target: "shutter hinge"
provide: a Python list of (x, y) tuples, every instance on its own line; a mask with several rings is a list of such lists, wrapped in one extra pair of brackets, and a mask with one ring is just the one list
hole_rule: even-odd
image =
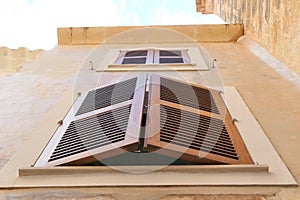
[(56, 123), (60, 126), (64, 125), (63, 124), (63, 120), (60, 120)]
[(239, 120), (235, 118), (233, 118), (232, 121), (232, 123), (239, 122)]

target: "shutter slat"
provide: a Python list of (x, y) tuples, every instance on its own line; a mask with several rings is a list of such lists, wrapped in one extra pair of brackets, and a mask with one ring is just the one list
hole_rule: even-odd
[(99, 109), (113, 105), (119, 103), (133, 99), (133, 95), (135, 91), (136, 86), (137, 78), (133, 78), (128, 80), (102, 88), (90, 91), (87, 95), (81, 106), (76, 114), (76, 116), (90, 112)]
[[(172, 122), (179, 125), (178, 126), (177, 130), (173, 128), (173, 133), (176, 133), (174, 137), (167, 141), (168, 142), (173, 142), (173, 140), (177, 140), (177, 142), (179, 142), (184, 145), (182, 146), (188, 147), (190, 146), (191, 148), (200, 149), (204, 146), (208, 147), (209, 145), (211, 148), (211, 153), (214, 153), (220, 155), (223, 150), (222, 148), (226, 149), (227, 144), (220, 147), (218, 147), (216, 142), (210, 145), (208, 140), (212, 138), (211, 136), (212, 132), (215, 135), (221, 135), (224, 127), (226, 131), (225, 126), (221, 120), (219, 120), (219, 124), (221, 125), (222, 129), (220, 130), (213, 130), (209, 129), (209, 121), (202, 121), (202, 118), (204, 118), (207, 116), (196, 116), (196, 114), (184, 111), (184, 110), (173, 111), (177, 109), (165, 106), (161, 106), (166, 110), (173, 110), (171, 114), (174, 115), (174, 114), (186, 116), (190, 115), (192, 118), (196, 119), (194, 125), (188, 125), (183, 121), (177, 118), (178, 119)], [(163, 138), (166, 131), (167, 132), (169, 128), (169, 121), (171, 121), (172, 120), (167, 118), (163, 128), (160, 131), (160, 137)], [(229, 153), (230, 155), (234, 155), (234, 157), (237, 157), (235, 150), (231, 141), (230, 142), (230, 146), (231, 148)], [(201, 137), (202, 134), (205, 138), (201, 143), (197, 142), (197, 138)], [(206, 123), (206, 126), (207, 125), (205, 129), (201, 128), (199, 130), (199, 124), (203, 124), (201, 123)], [(180, 135), (186, 135), (186, 137), (180, 137)], [(161, 118), (161, 122), (164, 122), (163, 121)], [(192, 129), (197, 129), (198, 130), (194, 130)], [(184, 114), (181, 113), (184, 112)], [(162, 114), (161, 117), (162, 118)]]
[(201, 88), (199, 88), (175, 81), (164, 78), (161, 78), (160, 81), (160, 94), (161, 100), (170, 101), (170, 102), (180, 104), (198, 109), (199, 109), (214, 113), (219, 114), (219, 111), (214, 100), (211, 96), (210, 90)]
[[(91, 150), (90, 146), (91, 147), (95, 148), (100, 147), (103, 145), (102, 141), (109, 141), (113, 143), (117, 141), (113, 139), (116, 137), (114, 135), (112, 138), (112, 133), (114, 133), (118, 135), (121, 140), (125, 140), (126, 129), (124, 130), (114, 126), (117, 126), (117, 124), (112, 124), (108, 120), (107, 122), (111, 125), (115, 125), (110, 129), (108, 128), (104, 129), (102, 128), (107, 127), (108, 123), (91, 123), (87, 122), (87, 127), (78, 131), (75, 128), (74, 130), (77, 140), (77, 145), (71, 146), (67, 146), (64, 144), (71, 142), (70, 138), (62, 138), (54, 151), (54, 152), (50, 158), (49, 161), (54, 161), (57, 153), (58, 154), (62, 153), (62, 157), (64, 154), (64, 152), (68, 152), (68, 150), (75, 152), (77, 152), (76, 148), (79, 146), (84, 146), (87, 150)], [(115, 110), (116, 112), (121, 110), (128, 113), (127, 117), (126, 115), (126, 120), (123, 121), (123, 126), (127, 126), (129, 118), (129, 114), (128, 109), (127, 107), (123, 107), (118, 110)], [(99, 114), (95, 116), (88, 117), (90, 121), (94, 121), (99, 119), (100, 118), (104, 115), (111, 115), (111, 111), (103, 114)], [(100, 135), (104, 135), (104, 137), (99, 136), (99, 132), (101, 133)], [(94, 143), (98, 143), (98, 145), (93, 145)], [(76, 124), (76, 121), (72, 122), (70, 122)], [(70, 155), (69, 152), (68, 155)]]

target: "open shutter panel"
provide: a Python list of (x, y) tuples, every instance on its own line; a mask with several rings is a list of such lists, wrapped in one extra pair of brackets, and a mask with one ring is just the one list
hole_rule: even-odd
[(218, 91), (199, 86), (191, 85), (181, 82), (158, 76), (152, 76), (150, 81), (149, 98), (147, 121), (148, 124), (145, 135), (145, 149), (169, 156), (179, 157), (182, 159), (194, 162), (208, 164), (248, 164), (253, 163), (238, 131), (233, 122), (224, 102)]
[(134, 151), (138, 149), (139, 142), (140, 126), (142, 118), (146, 80), (146, 76), (140, 76), (128, 80), (89, 91), (78, 98), (64, 120), (63, 125), (59, 127), (40, 157), (35, 166), (53, 166), (69, 164), (76, 165), (87, 164), (102, 159), (111, 157), (126, 152), (122, 150)]

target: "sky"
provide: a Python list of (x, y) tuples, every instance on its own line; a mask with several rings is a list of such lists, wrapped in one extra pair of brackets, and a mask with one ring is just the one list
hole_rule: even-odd
[(32, 50), (40, 48), (47, 50), (52, 49), (57, 43), (57, 37), (56, 33), (57, 27), (80, 27), (103, 26), (124, 26), (129, 25), (133, 26), (144, 25), (167, 25), (190, 24), (219, 24), (225, 22), (215, 15), (204, 15), (196, 12), (195, 0), (9, 0), (0, 0), (0, 47), (5, 46), (11, 48), (26, 47)]

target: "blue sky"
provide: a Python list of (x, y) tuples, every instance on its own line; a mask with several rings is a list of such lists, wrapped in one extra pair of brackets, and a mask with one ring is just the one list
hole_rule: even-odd
[(196, 12), (195, 0), (9, 0), (0, 0), (0, 46), (7, 46), (11, 48), (16, 48), (24, 46), (30, 49), (38, 49), (36, 48), (51, 49), (57, 44), (56, 31), (56, 27), (77, 27), (100, 26), (140, 25), (163, 25), (186, 24), (205, 24), (224, 23), (221, 19), (214, 15), (204, 15)]

